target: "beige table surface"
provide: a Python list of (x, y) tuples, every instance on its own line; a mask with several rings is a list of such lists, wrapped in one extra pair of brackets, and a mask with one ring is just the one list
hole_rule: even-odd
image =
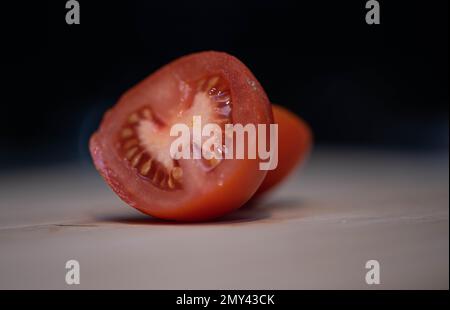
[[(385, 151), (341, 150), (329, 148), (317, 148), (307, 166), (297, 172), (274, 193), (256, 205), (237, 212), (217, 221), (199, 224), (177, 224), (158, 221), (142, 215), (119, 200), (104, 183), (89, 163), (0, 173), (0, 289), (204, 289), (449, 289), (449, 178), (448, 153), (419, 155)], [(371, 259), (379, 260), (381, 284), (369, 286), (365, 282), (365, 262)], [(80, 285), (65, 284), (65, 261), (76, 258), (80, 264)]]

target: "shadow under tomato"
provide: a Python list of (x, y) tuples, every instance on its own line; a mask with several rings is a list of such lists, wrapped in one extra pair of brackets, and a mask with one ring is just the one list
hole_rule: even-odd
[(123, 216), (118, 215), (114, 216), (95, 218), (99, 221), (104, 222), (110, 222), (123, 224), (136, 225), (206, 225), (229, 224), (227, 225), (236, 224), (241, 224), (246, 223), (253, 222), (265, 219), (270, 218), (270, 213), (264, 210), (260, 210), (257, 212), (243, 212), (237, 209), (237, 211), (219, 218), (207, 221), (191, 222), (182, 222), (166, 220), (156, 218), (143, 214)]
[(288, 210), (300, 208), (304, 205), (302, 201), (290, 199), (266, 201), (263, 199), (259, 200), (252, 200), (234, 212), (213, 220), (197, 222), (180, 222), (164, 220), (148, 216), (144, 214), (128, 215), (120, 215), (101, 217), (96, 218), (97, 221), (107, 223), (116, 223), (134, 225), (239, 225), (257, 222), (267, 222), (272, 219), (276, 220), (280, 219), (279, 213)]

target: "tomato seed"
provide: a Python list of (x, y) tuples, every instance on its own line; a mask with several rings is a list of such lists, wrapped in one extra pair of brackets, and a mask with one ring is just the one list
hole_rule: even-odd
[(122, 130), (121, 134), (122, 138), (128, 138), (132, 136), (133, 135), (133, 131), (129, 128), (126, 128)]

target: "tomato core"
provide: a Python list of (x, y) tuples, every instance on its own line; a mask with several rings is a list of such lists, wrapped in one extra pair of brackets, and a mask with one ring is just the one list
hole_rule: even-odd
[[(177, 123), (185, 124), (192, 129), (193, 116), (202, 116), (203, 122), (211, 122), (219, 125), (223, 130), (226, 123), (232, 123), (232, 100), (229, 88), (225, 80), (218, 76), (213, 76), (193, 82), (179, 82), (191, 92), (188, 94), (189, 102), (184, 102), (185, 106), (182, 110), (167, 121), (162, 121), (150, 106), (145, 106), (130, 114), (119, 133), (118, 140), (119, 152), (137, 175), (158, 188), (166, 190), (175, 190), (183, 188), (183, 171), (178, 161), (170, 157), (170, 144), (173, 140), (170, 134), (170, 126)], [(211, 170), (220, 164), (220, 160), (213, 158), (208, 160), (202, 159), (202, 165)], [(202, 148), (196, 144), (192, 146)]]

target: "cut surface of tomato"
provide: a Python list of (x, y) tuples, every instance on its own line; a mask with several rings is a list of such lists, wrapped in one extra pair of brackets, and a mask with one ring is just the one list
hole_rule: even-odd
[(273, 188), (285, 179), (295, 168), (304, 162), (311, 150), (313, 138), (311, 130), (307, 123), (299, 117), (285, 108), (276, 104), (272, 104), (273, 115), (275, 123), (278, 124), (278, 164), (275, 170), (269, 170), (263, 182), (254, 196), (258, 196), (268, 191)]
[[(222, 130), (225, 124), (269, 124), (273, 122), (272, 109), (264, 91), (256, 79), (247, 67), (234, 57), (221, 52), (202, 52), (182, 57), (163, 67), (126, 92), (119, 100), (116, 105), (106, 112), (98, 130), (92, 136), (90, 142), (90, 150), (96, 168), (118, 196), (128, 204), (145, 213), (163, 219), (186, 221), (206, 220), (220, 216), (240, 207), (253, 195), (263, 180), (267, 172), (259, 169), (259, 159), (174, 159), (170, 154), (170, 146), (176, 137), (169, 135), (173, 124), (184, 124), (192, 130), (194, 116), (200, 116), (203, 124), (211, 123), (217, 124)], [(191, 141), (192, 149), (202, 147)]]

